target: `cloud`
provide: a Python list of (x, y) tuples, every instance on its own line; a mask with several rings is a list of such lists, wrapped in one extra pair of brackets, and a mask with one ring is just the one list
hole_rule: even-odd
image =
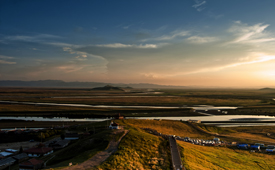
[(141, 73), (141, 76), (146, 78), (147, 79), (159, 79), (163, 77), (158, 74), (152, 73)]
[(89, 54), (85, 52), (80, 51), (73, 49), (70, 47), (63, 47), (63, 51), (69, 52), (70, 54), (74, 54), (76, 55), (75, 58), (80, 61), (86, 60), (89, 56), (89, 58), (99, 59), (105, 62), (105, 63), (109, 63), (108, 62), (104, 57), (98, 55), (90, 54)]
[(174, 31), (167, 35), (163, 35), (158, 37), (145, 39), (141, 40), (142, 42), (149, 41), (167, 41), (175, 39), (180, 37), (184, 37), (190, 35), (190, 32), (189, 31), (181, 30), (177, 30), (175, 31)]
[(265, 25), (261, 23), (260, 23), (250, 26), (241, 22), (242, 21), (235, 21), (234, 25), (227, 31), (231, 32), (236, 38), (230, 43), (257, 43), (264, 42), (275, 41), (275, 38), (269, 36), (271, 35), (267, 32), (265, 32), (265, 29), (270, 25), (266, 24)]
[(6, 60), (13, 59), (14, 59), (14, 57), (4, 56), (5, 55), (0, 55), (0, 64), (16, 64), (16, 62), (8, 61)]
[(206, 8), (202, 6), (207, 3), (206, 2), (206, 1), (195, 0), (195, 3), (192, 7), (196, 9), (196, 10), (200, 12), (201, 11)]
[(213, 42), (218, 40), (218, 38), (214, 37), (203, 37), (197, 36), (193, 36), (186, 39), (191, 43), (198, 44)]
[(122, 27), (123, 29), (127, 29), (133, 25), (133, 24), (125, 26)]
[(97, 47), (113, 48), (157, 48), (157, 45), (155, 44), (147, 44), (143, 45), (143, 44), (138, 45), (132, 44), (127, 44), (116, 43), (112, 44), (106, 44), (94, 45)]
[(0, 60), (0, 64), (16, 64), (16, 62), (12, 62), (3, 60)]
[(68, 47), (68, 46), (77, 48), (81, 47), (79, 45), (69, 44), (69, 43), (55, 42), (46, 42), (43, 44), (54, 45), (52, 46), (63, 47)]
[(0, 59), (13, 59), (15, 57), (3, 56), (5, 55), (0, 55)]
[[(194, 71), (182, 73), (181, 75), (195, 74), (200, 73), (210, 72), (214, 72), (229, 68), (235, 67), (243, 65), (255, 64), (256, 63), (266, 62), (271, 60), (275, 60), (275, 55), (267, 55), (263, 53), (258, 53), (252, 52), (254, 53), (248, 54), (250, 55), (244, 58), (239, 58), (240, 61), (247, 60), (248, 60), (250, 60), (248, 61), (234, 63), (217, 67), (206, 68), (200, 69)], [(253, 59), (249, 59), (251, 60), (248, 59), (251, 58)], [(173, 76), (175, 76), (174, 74)]]
[(183, 37), (189, 35), (189, 31), (175, 31), (173, 32), (169, 35), (164, 35), (160, 37), (156, 38), (156, 40), (161, 41), (165, 40), (169, 40), (179, 37)]
[(30, 36), (22, 35), (12, 36), (8, 36), (4, 37), (5, 40), (12, 41), (17, 41), (32, 42), (42, 42), (46, 40), (44, 39), (60, 39), (61, 37), (59, 36), (47, 34), (37, 34), (39, 35)]
[(70, 73), (73, 72), (78, 71), (84, 68), (84, 66), (80, 66), (72, 64), (70, 65), (63, 65), (55, 67), (57, 69), (66, 73)]

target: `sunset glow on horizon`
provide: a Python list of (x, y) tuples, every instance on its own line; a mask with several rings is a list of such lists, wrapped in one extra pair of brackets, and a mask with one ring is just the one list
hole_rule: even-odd
[(207, 87), (232, 87), (236, 88), (275, 87), (275, 21), (273, 17), (275, 13), (274, 9), (275, 1), (271, 0), (261, 1), (254, 0), (246, 1), (193, 0), (179, 1), (116, 1), (56, 1), (52, 0), (44, 1), (19, 1), (15, 0), (7, 1), (0, 1), (0, 80), (50, 80), (117, 83), (149, 83), (167, 85)]

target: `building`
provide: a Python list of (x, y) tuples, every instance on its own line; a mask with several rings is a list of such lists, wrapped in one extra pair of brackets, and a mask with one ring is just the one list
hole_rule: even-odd
[(63, 139), (68, 140), (75, 140), (79, 139), (79, 134), (77, 133), (66, 133), (65, 136), (65, 138)]
[(25, 153), (21, 153), (12, 157), (19, 163), (23, 161), (25, 161), (29, 159), (28, 155)]
[(120, 113), (114, 118), (117, 119), (124, 119), (124, 115), (123, 117)]
[(49, 147), (33, 147), (35, 148), (31, 148), (23, 151), (24, 153), (28, 154), (29, 157), (38, 157), (48, 155), (52, 153), (53, 153), (53, 148)]
[(212, 140), (216, 143), (220, 142), (220, 139), (219, 138), (215, 138)]
[(0, 157), (4, 158), (10, 156), (14, 155), (14, 153), (3, 151), (5, 152), (0, 152)]
[(2, 159), (0, 161), (0, 170), (4, 169), (9, 166), (15, 163), (16, 161), (14, 158), (10, 157)]
[(44, 161), (42, 160), (38, 160), (34, 158), (33, 158), (29, 160), (21, 163), (19, 165), (19, 170), (35, 170), (42, 169), (44, 166)]
[(71, 140), (59, 140), (59, 141), (52, 143), (51, 143), (48, 145), (54, 149), (61, 149), (67, 146), (68, 146), (68, 145), (70, 141)]
[(111, 122), (109, 128), (112, 129), (121, 129), (121, 127), (119, 126), (120, 125), (114, 122)]

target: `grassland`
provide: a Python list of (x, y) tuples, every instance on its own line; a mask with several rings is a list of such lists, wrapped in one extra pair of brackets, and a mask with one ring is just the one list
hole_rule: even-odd
[(259, 153), (252, 153), (246, 150), (242, 150), (230, 148), (222, 147), (208, 147), (196, 145), (191, 144), (186, 142), (178, 141), (178, 143), (181, 147), (182, 159), (187, 170), (211, 170), (215, 169), (240, 170), (248, 169), (255, 170), (263, 169), (270, 170), (275, 168), (274, 155), (271, 155)]
[[(169, 149), (164, 139), (145, 132), (141, 128), (148, 128), (156, 130), (164, 134), (172, 134), (180, 136), (188, 136), (194, 138), (213, 139), (213, 136), (202, 133), (198, 131), (184, 122), (174, 121), (140, 120), (133, 119), (135, 120), (124, 120), (116, 121), (126, 128), (131, 130), (127, 136), (122, 141), (117, 152), (106, 160), (107, 161), (95, 169), (97, 170), (106, 169), (170, 169), (170, 160), (166, 163), (161, 160), (168, 160), (167, 156), (170, 156)], [(274, 161), (275, 155), (271, 155), (264, 153), (253, 153), (246, 150), (240, 150), (235, 147), (227, 146), (229, 147), (212, 147), (195, 145), (185, 142), (177, 141), (180, 147), (183, 163), (187, 170), (208, 169), (241, 169), (274, 169), (275, 165)], [(214, 126), (208, 127), (204, 127), (212, 132), (219, 132), (228, 133), (239, 132), (234, 128), (215, 128)], [(233, 138), (235, 141), (253, 143), (253, 141), (240, 139), (237, 137)], [(251, 133), (253, 129), (249, 130), (249, 127), (246, 127), (247, 133)]]
[[(85, 104), (96, 105), (112, 105), (127, 106), (131, 105), (142, 106), (181, 106), (186, 105), (190, 106), (195, 105), (235, 106), (242, 106), (237, 110), (230, 110), (227, 114), (271, 115), (275, 115), (275, 102), (273, 99), (275, 95), (274, 90), (232, 89), (189, 89), (171, 90), (167, 89), (157, 90), (163, 93), (155, 94), (147, 93), (145, 89), (141, 90), (141, 93), (134, 92), (114, 91), (96, 91), (89, 89), (72, 89), (66, 88), (62, 89), (48, 88), (0, 88), (0, 100), (13, 101), (20, 101), (37, 102)], [(153, 116), (158, 115), (163, 116), (173, 114), (170, 116), (194, 115), (187, 111), (183, 113), (178, 110), (169, 110), (135, 109), (96, 108), (74, 107), (52, 106), (30, 105), (6, 104), (0, 103), (0, 114), (3, 115), (7, 114), (12, 115), (20, 115), (24, 114), (28, 116), (32, 114), (37, 115), (48, 116), (59, 115), (63, 116), (67, 114), (73, 117), (82, 116), (98, 117), (98, 115), (103, 115), (103, 117), (113, 116), (113, 113), (121, 112), (127, 116), (149, 116), (142, 113), (148, 113), (148, 112)], [(141, 113), (140, 115), (131, 115), (131, 113)], [(217, 115), (221, 113), (213, 113)]]
[(122, 169), (120, 170), (129, 169), (170, 169), (170, 157), (169, 146), (167, 141), (163, 139), (146, 133), (138, 129), (131, 129), (127, 136), (123, 138), (120, 144), (117, 152), (106, 160), (103, 164), (96, 168), (97, 169), (111, 170), (114, 169)]

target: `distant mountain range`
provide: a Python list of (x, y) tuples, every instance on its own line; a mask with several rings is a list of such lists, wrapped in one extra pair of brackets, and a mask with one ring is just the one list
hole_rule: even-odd
[(116, 84), (111, 83), (93, 82), (65, 82), (61, 80), (47, 80), (31, 81), (11, 80), (4, 80), (0, 81), (0, 87), (46, 87), (65, 88), (91, 88), (107, 86), (108, 85), (117, 87), (121, 87), (143, 88), (155, 88), (153, 89), (159, 88), (163, 88), (170, 89), (168, 88), (175, 89), (182, 89), (187, 87), (185, 86), (173, 86), (165, 85), (149, 84), (145, 83), (135, 84), (124, 84), (120, 83)]

